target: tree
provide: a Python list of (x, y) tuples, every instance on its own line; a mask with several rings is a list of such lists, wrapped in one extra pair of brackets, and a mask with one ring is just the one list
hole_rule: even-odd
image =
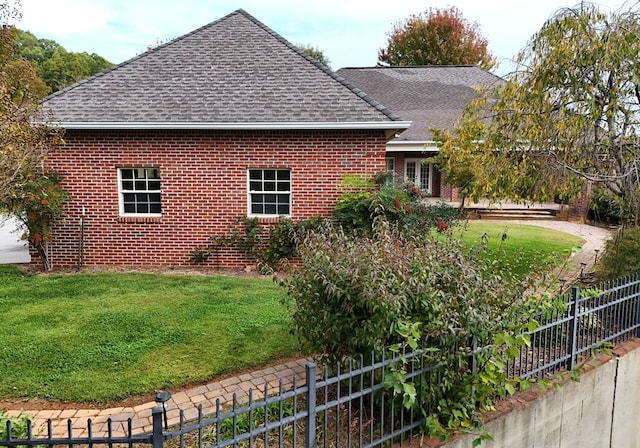
[(15, 215), (24, 222), (26, 230), (24, 238), (29, 240), (39, 253), (45, 269), (50, 267), (47, 255), (50, 236), (49, 225), (63, 213), (61, 205), (67, 195), (61, 190), (54, 175), (44, 171), (44, 163), (47, 153), (61, 141), (61, 130), (49, 126), (41, 112), (40, 101), (47, 89), (28, 62), (23, 59), (14, 59), (14, 53), (17, 30), (10, 24), (19, 14), (16, 8), (0, 3), (0, 58), (0, 209)]
[(29, 62), (30, 62), (36, 71), (38, 73), (43, 63), (52, 57), (54, 52), (60, 45), (50, 39), (40, 39), (28, 31), (17, 30), (17, 34), (15, 44), (15, 52), (14, 56), (18, 58), (23, 58)]
[(328, 68), (330, 68), (330, 60), (326, 56), (322, 50), (310, 44), (300, 44), (296, 46), (303, 52)]
[(517, 57), (518, 69), (495, 91), (470, 104), (455, 131), (435, 132), (442, 148), (436, 161), (449, 177), (455, 178), (462, 167), (473, 169), (472, 197), (479, 197), (545, 200), (558, 195), (574, 196), (584, 181), (591, 181), (624, 201), (627, 219), (637, 223), (640, 215), (640, 134), (640, 42), (637, 38), (640, 32), (640, 17), (637, 10), (604, 14), (594, 5), (583, 3), (578, 7), (559, 10), (532, 38), (527, 47)]
[(113, 64), (95, 53), (89, 54), (85, 52), (69, 52), (53, 40), (47, 39), (40, 39), (26, 31), (17, 30), (14, 58), (18, 59), (22, 58), (31, 63), (38, 75), (49, 88), (49, 92), (54, 92), (111, 67)]
[(429, 8), (425, 14), (412, 15), (403, 21), (398, 22), (388, 34), (387, 47), (379, 50), (378, 57), (379, 63), (392, 66), (429, 65), (478, 65), (489, 70), (496, 64), (492, 55), (487, 50), (488, 41), (481, 36), (477, 22), (469, 23), (456, 7), (445, 9)]

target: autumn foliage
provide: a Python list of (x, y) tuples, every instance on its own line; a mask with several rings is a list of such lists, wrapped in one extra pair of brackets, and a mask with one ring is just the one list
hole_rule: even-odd
[(487, 51), (488, 41), (480, 34), (478, 22), (469, 23), (456, 7), (445, 9), (429, 8), (425, 14), (412, 15), (403, 21), (397, 23), (388, 35), (387, 47), (379, 50), (378, 59), (379, 63), (391, 66), (451, 65), (479, 65), (488, 70), (495, 65), (494, 57)]
[(38, 77), (32, 66), (25, 60), (14, 57), (17, 30), (10, 24), (18, 19), (20, 15), (16, 8), (6, 3), (0, 2), (0, 211), (13, 215), (24, 222), (26, 231), (24, 236), (39, 253), (45, 269), (51, 268), (47, 256), (48, 243), (51, 236), (50, 227), (63, 213), (62, 205), (68, 196), (61, 189), (55, 176), (45, 172), (44, 165), (47, 154), (62, 142), (62, 130), (48, 125), (46, 117), (42, 114), (40, 102), (47, 89), (45, 85)]
[(1, 205), (14, 214), (22, 221), (24, 229), (22, 238), (28, 241), (32, 247), (36, 249), (42, 262), (44, 270), (50, 270), (51, 266), (49, 258), (50, 243), (52, 238), (52, 226), (64, 212), (64, 205), (69, 198), (67, 193), (59, 186), (60, 179), (56, 174), (31, 176), (23, 181), (19, 192), (4, 201)]
[(558, 199), (570, 200), (581, 194), (585, 180), (621, 203), (623, 220), (634, 225), (640, 224), (640, 65), (638, 61), (640, 53), (640, 9), (637, 5), (628, 10), (604, 13), (595, 5), (585, 3), (572, 8), (563, 8), (548, 20), (516, 58), (517, 69), (493, 90), (471, 102), (454, 130), (431, 130), (441, 150), (433, 161), (445, 174), (445, 180), (461, 187), (468, 197), (475, 200), (484, 198), (496, 201), (508, 198), (516, 201), (535, 202)]

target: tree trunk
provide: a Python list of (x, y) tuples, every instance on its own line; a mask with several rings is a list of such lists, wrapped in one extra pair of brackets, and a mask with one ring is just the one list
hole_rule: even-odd
[(37, 245), (36, 244), (36, 249), (40, 258), (42, 263), (43, 271), (47, 272), (51, 270), (51, 266), (48, 254), (48, 245), (42, 243)]

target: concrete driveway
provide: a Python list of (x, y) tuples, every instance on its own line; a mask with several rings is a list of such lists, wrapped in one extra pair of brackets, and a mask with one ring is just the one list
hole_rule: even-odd
[(31, 259), (28, 250), (28, 246), (26, 241), (21, 241), (20, 238), (22, 232), (18, 229), (19, 221), (12, 217), (8, 217), (4, 215), (0, 215), (0, 264), (29, 263)]

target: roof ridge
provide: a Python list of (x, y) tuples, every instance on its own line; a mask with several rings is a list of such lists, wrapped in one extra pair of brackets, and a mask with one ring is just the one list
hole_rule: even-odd
[(434, 64), (432, 65), (419, 65), (397, 66), (384, 66), (360, 67), (344, 67), (338, 70), (368, 70), (391, 69), (395, 70), (400, 69), (441, 69), (464, 68), (474, 68), (494, 77), (498, 81), (504, 81), (503, 77), (487, 69), (481, 67), (477, 65), (464, 64), (438, 65)]
[(364, 92), (357, 88), (352, 84), (329, 68), (307, 54), (298, 47), (290, 42), (278, 33), (242, 9), (235, 11), (244, 14), (247, 18), (251, 20), (257, 25), (277, 39), (286, 46), (308, 61), (312, 63), (326, 74), (341, 84), (357, 96), (393, 121), (402, 121), (401, 117), (396, 114), (379, 102)]
[(462, 68), (466, 67), (471, 68), (478, 68), (482, 70), (489, 71), (477, 65), (469, 64), (425, 64), (423, 65), (405, 65), (391, 66), (379, 65), (368, 67), (344, 67), (341, 69), (399, 69), (422, 68)]

